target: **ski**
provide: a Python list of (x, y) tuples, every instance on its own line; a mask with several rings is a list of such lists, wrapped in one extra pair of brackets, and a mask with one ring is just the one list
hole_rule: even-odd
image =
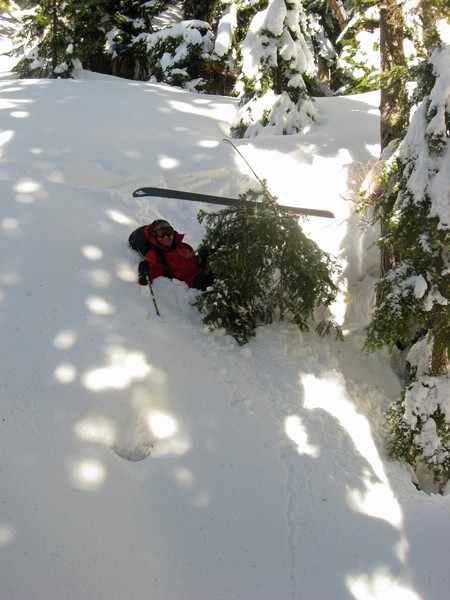
[[(141, 197), (156, 197), (176, 199), (198, 202), (202, 202), (208, 204), (215, 204), (225, 206), (235, 206), (233, 207), (243, 206), (247, 202), (240, 199), (232, 198), (228, 198), (200, 193), (188, 192), (180, 190), (168, 189), (156, 187), (143, 187), (134, 191), (132, 195), (136, 198)], [(335, 218), (332, 212), (325, 210), (285, 206), (277, 204), (277, 208), (282, 212), (291, 212), (297, 214), (327, 218)]]

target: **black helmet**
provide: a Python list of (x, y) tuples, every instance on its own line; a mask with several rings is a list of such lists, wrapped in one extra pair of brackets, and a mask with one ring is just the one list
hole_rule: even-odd
[(160, 229), (169, 228), (171, 227), (170, 222), (169, 224), (166, 220), (158, 219), (154, 221), (153, 220), (152, 226), (153, 224), (153, 233)]

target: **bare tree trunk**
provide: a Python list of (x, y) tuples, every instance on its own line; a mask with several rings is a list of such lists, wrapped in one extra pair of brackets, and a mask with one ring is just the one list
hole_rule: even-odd
[(340, 26), (341, 30), (344, 29), (348, 21), (348, 16), (343, 5), (342, 0), (329, 0), (329, 3), (332, 9), (335, 14)]
[(52, 32), (51, 49), (51, 70), (52, 78), (56, 78), (56, 69), (58, 65), (58, 53), (59, 39), (60, 31), (59, 33), (58, 12), (58, 0), (54, 0), (51, 8), (52, 14), (52, 24), (51, 28)]
[[(403, 28), (403, 15), (401, 5), (397, 5), (397, 0), (385, 0), (380, 10), (380, 58), (383, 77), (380, 93), (380, 138), (381, 152), (385, 149), (391, 141), (400, 137), (407, 127), (408, 117), (405, 110), (407, 98), (405, 85), (399, 69), (405, 66), (405, 58), (403, 48), (404, 33)], [(386, 200), (390, 195), (389, 182), (380, 181), (376, 194), (380, 210), (380, 232), (382, 237), (386, 229), (390, 207), (386, 204)], [(380, 256), (380, 273), (382, 278), (394, 265), (396, 260), (392, 248), (382, 246)], [(377, 303), (381, 304), (382, 298), (380, 291), (377, 295)]]
[[(422, 24), (424, 45), (426, 49), (430, 54), (436, 48), (437, 42), (437, 38), (436, 23), (439, 18), (445, 18), (444, 7), (445, 3), (449, 0), (419, 0), (419, 14)], [(447, 5), (447, 17), (449, 12), (448, 3)]]
[(198, 20), (209, 21), (212, 14), (217, 3), (217, 0), (184, 0), (184, 18), (187, 20)]
[(380, 10), (380, 43), (381, 69), (384, 77), (382, 81), (380, 107), (381, 119), (380, 134), (382, 151), (392, 140), (400, 137), (407, 127), (408, 119), (405, 109), (407, 98), (405, 83), (399, 68), (405, 67), (406, 63), (403, 49), (404, 29), (402, 6), (395, 0), (386, 0)]

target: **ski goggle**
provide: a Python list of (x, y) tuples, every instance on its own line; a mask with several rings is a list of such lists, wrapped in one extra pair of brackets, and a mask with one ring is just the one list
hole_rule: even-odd
[(157, 230), (155, 233), (156, 237), (161, 238), (167, 237), (171, 237), (172, 236), (174, 231), (172, 227), (165, 227), (167, 228), (162, 228)]

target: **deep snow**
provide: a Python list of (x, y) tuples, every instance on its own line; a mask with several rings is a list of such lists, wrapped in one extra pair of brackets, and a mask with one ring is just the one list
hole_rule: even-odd
[(362, 352), (362, 330), (369, 317), (377, 268), (377, 252), (369, 248), (374, 238), (351, 214), (349, 183), (360, 164), (378, 156), (378, 94), (317, 100), (319, 119), (304, 136), (270, 137), (236, 143), (282, 203), (332, 209), (336, 219), (307, 219), (303, 227), (324, 249), (338, 255), (345, 270), (342, 285), (346, 293), (334, 309), (346, 333), (345, 342), (301, 332), (286, 322), (260, 328), (255, 339), (242, 348), (222, 332), (208, 333), (190, 299), (194, 293), (178, 282), (158, 279), (153, 286), (162, 317), (155, 316), (148, 289), (136, 285), (137, 256), (127, 247), (127, 236), (136, 225), (164, 216), (195, 246), (203, 236), (195, 204), (173, 200), (131, 198), (133, 190), (145, 184), (234, 196), (255, 183), (249, 171), (223, 141), (236, 109), (236, 100), (195, 94), (168, 87), (85, 74), (82, 81), (16, 81), (5, 72), (1, 80), (0, 187), (0, 342), (0, 487), (0, 596), (2, 600), (114, 600), (151, 598), (157, 600), (334, 600), (355, 599), (443, 600), (449, 597), (450, 540), (448, 534), (450, 498), (416, 491), (407, 468), (386, 458), (383, 440), (382, 412), (400, 392), (399, 361), (383, 352), (367, 356)]

